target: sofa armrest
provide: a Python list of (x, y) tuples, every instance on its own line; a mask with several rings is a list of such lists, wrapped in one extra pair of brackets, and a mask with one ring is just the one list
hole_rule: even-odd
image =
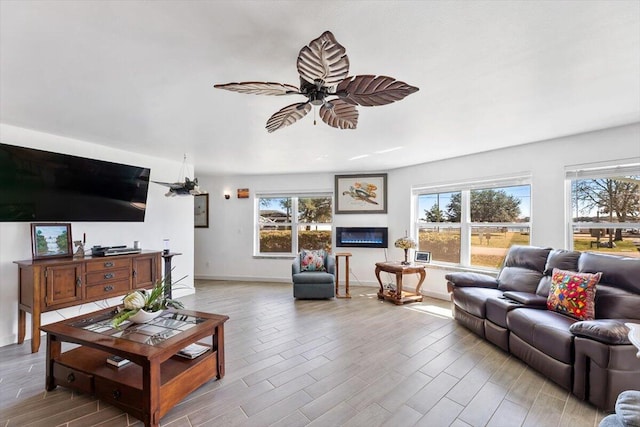
[(451, 294), (453, 287), (472, 287), (489, 288), (498, 289), (498, 282), (495, 277), (480, 273), (462, 272), (458, 272), (445, 275), (448, 284), (448, 290)]
[(529, 307), (536, 308), (546, 308), (547, 298), (539, 295), (526, 292), (512, 291), (504, 292), (503, 296), (518, 302)]
[(598, 341), (607, 344), (616, 345), (631, 344), (628, 338), (629, 328), (624, 324), (629, 319), (598, 319), (594, 320), (580, 321), (573, 324), (569, 328), (573, 335)]

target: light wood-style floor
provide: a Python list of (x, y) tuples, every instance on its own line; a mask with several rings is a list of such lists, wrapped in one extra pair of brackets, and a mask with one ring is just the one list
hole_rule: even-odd
[[(207, 383), (174, 408), (162, 420), (163, 426), (411, 426), (572, 426), (596, 426), (606, 414), (580, 401), (496, 347), (480, 339), (451, 319), (448, 302), (430, 299), (400, 307), (378, 300), (373, 287), (352, 287), (352, 299), (297, 301), (293, 299), (290, 284), (202, 281), (196, 284), (197, 294), (182, 298), (187, 308), (230, 315), (226, 326), (226, 377)], [(141, 426), (139, 421), (89, 396), (73, 393), (61, 387), (51, 392), (44, 392), (44, 345), (38, 354), (31, 355), (29, 343), (0, 347), (0, 426)]]

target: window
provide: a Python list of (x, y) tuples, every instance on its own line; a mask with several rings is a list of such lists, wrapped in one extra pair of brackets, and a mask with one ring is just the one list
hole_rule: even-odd
[(570, 196), (570, 216), (568, 246), (578, 251), (590, 251), (607, 252), (640, 258), (640, 164), (631, 164), (618, 166), (598, 167), (571, 170), (567, 171), (567, 184), (571, 190), (567, 192)]
[(333, 208), (332, 195), (258, 195), (257, 200), (256, 240), (255, 255), (292, 255), (298, 253), (300, 249), (324, 249), (330, 252), (332, 245), (332, 216)]
[(415, 225), (419, 250), (431, 252), (433, 262), (451, 263), (466, 266), (495, 269), (499, 268), (510, 246), (516, 244), (529, 244), (530, 226), (530, 186), (525, 179), (515, 179), (476, 183), (448, 187), (414, 189)]

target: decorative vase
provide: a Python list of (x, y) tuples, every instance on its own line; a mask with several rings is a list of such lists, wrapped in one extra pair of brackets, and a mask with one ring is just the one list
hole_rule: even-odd
[(404, 261), (400, 263), (403, 265), (409, 265), (410, 263), (408, 261), (408, 249), (404, 249)]
[(145, 323), (150, 321), (154, 319), (163, 313), (163, 310), (159, 310), (154, 312), (148, 312), (142, 309), (139, 310), (139, 311), (128, 319), (129, 320), (134, 323)]

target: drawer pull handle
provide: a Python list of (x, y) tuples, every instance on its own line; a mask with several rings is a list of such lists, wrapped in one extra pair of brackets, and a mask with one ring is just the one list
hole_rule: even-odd
[(66, 379), (67, 379), (67, 382), (71, 383), (75, 381), (75, 377), (73, 373), (69, 373)]
[(107, 262), (104, 262), (104, 266), (105, 268), (112, 267), (113, 267), (114, 263), (113, 265), (113, 262), (109, 262), (111, 261)]
[(134, 278), (137, 277), (137, 270), (134, 269), (132, 273), (132, 275)]
[(81, 277), (77, 277), (76, 279), (76, 283), (77, 287), (81, 287), (82, 282)]
[(112, 273), (107, 273), (105, 274), (104, 275), (104, 279), (110, 279), (114, 277), (114, 274)]
[(104, 291), (107, 292), (111, 291), (115, 288), (112, 287), (114, 286), (108, 285), (104, 287)]
[(119, 400), (121, 396), (121, 394), (120, 390), (116, 389), (112, 391), (112, 396), (115, 400)]

